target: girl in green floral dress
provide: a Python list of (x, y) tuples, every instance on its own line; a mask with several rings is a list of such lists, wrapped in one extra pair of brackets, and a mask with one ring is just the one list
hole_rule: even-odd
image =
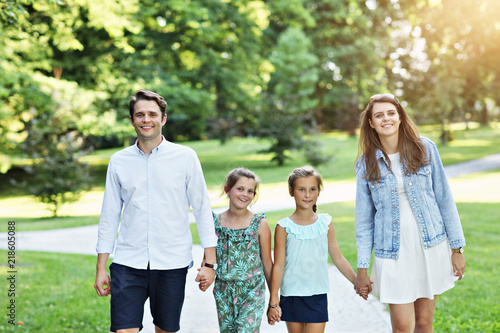
[(216, 302), (220, 332), (243, 332), (248, 333), (259, 332), (265, 305), (265, 281), (269, 286), (273, 264), (271, 253), (271, 231), (264, 214), (255, 214), (248, 210), (248, 205), (255, 199), (259, 181), (256, 175), (252, 171), (242, 168), (238, 168), (231, 171), (226, 178), (224, 185), (224, 191), (229, 199), (229, 209), (220, 214), (213, 214), (218, 242), (216, 250), (218, 266), (216, 270), (216, 278), (213, 291)]

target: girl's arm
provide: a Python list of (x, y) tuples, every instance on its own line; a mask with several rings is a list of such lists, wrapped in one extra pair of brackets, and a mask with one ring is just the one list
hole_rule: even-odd
[(269, 324), (273, 325), (276, 321), (280, 322), (281, 310), (279, 307), (279, 291), (282, 281), (284, 271), (286, 250), (286, 242), (287, 234), (284, 228), (276, 224), (275, 234), (274, 251), (274, 263), (271, 277), (270, 294), (269, 307), (267, 315)]
[(258, 231), (260, 245), (261, 259), (263, 264), (266, 281), (270, 291), (271, 281), (271, 275), (273, 267), (273, 264), (271, 252), (271, 230), (267, 221), (265, 218), (262, 218), (260, 224)]
[(342, 254), (337, 243), (333, 223), (329, 223), (328, 240), (328, 249), (330, 256), (332, 260), (335, 265), (339, 270), (350, 282), (354, 284), (354, 282), (356, 275), (354, 271), (349, 263)]
[[(334, 264), (339, 270), (351, 283), (355, 284), (356, 275), (354, 271), (351, 266), (347, 260), (342, 254), (336, 240), (334, 227), (332, 222), (329, 224), (328, 239), (328, 250)], [(368, 298), (369, 288), (365, 286), (357, 289), (357, 293), (366, 300)]]

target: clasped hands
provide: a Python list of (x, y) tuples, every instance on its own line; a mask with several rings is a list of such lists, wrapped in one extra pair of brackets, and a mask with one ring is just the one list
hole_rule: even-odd
[(195, 279), (196, 282), (199, 282), (199, 286), (198, 286), (201, 291), (205, 292), (212, 283), (214, 282), (215, 278), (215, 271), (211, 268), (205, 267), (197, 268), (199, 273)]
[(267, 312), (268, 322), (270, 325), (274, 325), (275, 323), (280, 321), (281, 319), (282, 312), (280, 307), (278, 303), (274, 304), (271, 304), (270, 302)]

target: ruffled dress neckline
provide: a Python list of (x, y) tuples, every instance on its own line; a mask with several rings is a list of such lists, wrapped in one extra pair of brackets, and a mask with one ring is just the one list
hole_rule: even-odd
[(322, 235), (328, 232), (329, 226), (331, 222), (332, 218), (329, 214), (318, 214), (318, 218), (314, 223), (307, 225), (300, 225), (296, 223), (288, 217), (283, 219), (279, 221), (279, 225), (283, 227), (288, 234), (293, 234), (296, 238), (301, 239), (313, 239)]

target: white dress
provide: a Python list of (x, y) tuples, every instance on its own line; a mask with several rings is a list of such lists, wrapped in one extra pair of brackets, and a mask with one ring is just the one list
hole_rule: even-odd
[(380, 296), (380, 302), (394, 304), (404, 304), (411, 303), (420, 298), (434, 299), (434, 295), (438, 295), (454, 287), (454, 282), (458, 279), (453, 274), (453, 269), (451, 261), (451, 251), (448, 239), (437, 245), (427, 249), (423, 247), (418, 226), (411, 207), (402, 176), (402, 171), (400, 165), (399, 153), (389, 155), (392, 170), (398, 182), (400, 218), (400, 246), (398, 259), (392, 259), (375, 257), (371, 278), (374, 295)]

